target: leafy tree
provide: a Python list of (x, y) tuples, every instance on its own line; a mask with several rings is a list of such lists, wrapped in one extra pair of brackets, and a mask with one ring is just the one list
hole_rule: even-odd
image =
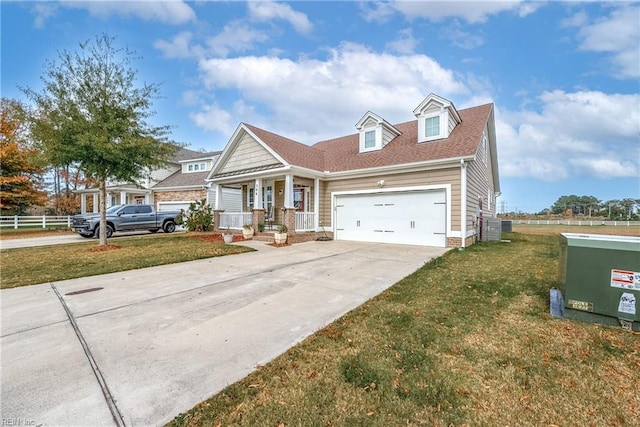
[(22, 89), (37, 107), (31, 119), (33, 137), (41, 144), (51, 164), (60, 166), (75, 165), (89, 177), (98, 181), (100, 192), (100, 245), (106, 245), (106, 185), (109, 180), (121, 182), (134, 182), (145, 177), (151, 169), (161, 167), (180, 147), (176, 144), (168, 142), (169, 126), (153, 126), (146, 122), (153, 114), (151, 107), (152, 99), (159, 95), (159, 87), (154, 84), (135, 85), (137, 70), (131, 68), (131, 63), (137, 58), (135, 53), (126, 48), (117, 48), (114, 44), (115, 39), (104, 34), (84, 43), (79, 43), (79, 49), (75, 52), (62, 51), (58, 55), (59, 62), (47, 61), (45, 73), (41, 78), (44, 84), (42, 91), (37, 92), (29, 88)]
[(601, 203), (598, 199), (592, 196), (587, 196), (565, 195), (558, 198), (558, 199), (551, 207), (552, 214), (563, 214), (570, 210), (572, 215), (583, 214), (587, 215), (592, 211), (598, 208)]
[(0, 198), (0, 211), (4, 214), (24, 214), (28, 207), (34, 205), (43, 205), (46, 201), (46, 193), (42, 188), (41, 179), (44, 169), (39, 151), (30, 145), (26, 129), (23, 106), (18, 101), (2, 98), (0, 102)]

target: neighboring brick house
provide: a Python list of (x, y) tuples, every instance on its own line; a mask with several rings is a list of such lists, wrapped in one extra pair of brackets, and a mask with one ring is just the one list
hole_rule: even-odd
[[(205, 180), (219, 156), (222, 152), (199, 152), (187, 149), (181, 148), (165, 167), (152, 171), (148, 179), (140, 184), (126, 184), (108, 183), (107, 188), (107, 207), (118, 204), (130, 204), (141, 203), (154, 205), (158, 211), (187, 209), (192, 202), (204, 199), (213, 206), (213, 198), (214, 194), (209, 191), (209, 186)], [(81, 195), (81, 212), (85, 213), (89, 206), (94, 212), (98, 211), (97, 203), (92, 202), (98, 198), (98, 189), (94, 188), (76, 191)], [(227, 209), (240, 209), (240, 188), (224, 187), (224, 191)]]
[[(430, 93), (413, 111), (416, 120), (393, 125), (374, 113), (368, 111), (356, 124), (357, 133), (309, 145), (303, 144), (242, 122), (233, 134), (208, 177), (212, 191), (218, 195), (215, 205), (218, 211), (225, 210), (224, 219), (234, 224), (252, 222), (254, 227), (271, 217), (275, 223), (286, 224), (290, 233), (309, 231), (329, 231), (335, 239), (450, 247), (468, 246), (476, 240), (480, 221), (483, 216), (496, 216), (496, 198), (500, 193), (493, 103), (457, 110), (451, 101)], [(230, 185), (242, 188), (242, 206), (238, 211), (225, 209), (223, 188)]]

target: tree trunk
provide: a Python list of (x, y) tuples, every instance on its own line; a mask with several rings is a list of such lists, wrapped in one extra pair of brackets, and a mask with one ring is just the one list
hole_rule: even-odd
[(106, 183), (104, 179), (100, 179), (100, 188), (99, 207), (100, 215), (99, 234), (100, 246), (107, 246), (106, 213)]

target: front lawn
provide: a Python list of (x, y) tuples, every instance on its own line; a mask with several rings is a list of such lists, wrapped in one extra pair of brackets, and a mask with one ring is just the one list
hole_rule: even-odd
[[(453, 251), (423, 267), (382, 294), (334, 322), (247, 377), (174, 419), (170, 426), (318, 426), (487, 425), (521, 426), (558, 425), (638, 425), (640, 420), (640, 336), (622, 329), (553, 318), (549, 314), (549, 289), (557, 285), (558, 235), (525, 235), (514, 233), (506, 236), (512, 243), (479, 243), (464, 251)], [(215, 375), (213, 370), (201, 375)]]
[(207, 242), (201, 235), (192, 233), (171, 235), (160, 234), (156, 236), (110, 239), (108, 248), (99, 247), (96, 240), (90, 240), (85, 243), (2, 250), (0, 254), (1, 273), (0, 278), (0, 288), (9, 288), (115, 272), (239, 253), (254, 250), (243, 246)]

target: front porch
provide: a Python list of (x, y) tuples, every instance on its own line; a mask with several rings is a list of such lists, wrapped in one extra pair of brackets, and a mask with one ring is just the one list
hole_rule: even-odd
[[(215, 230), (241, 230), (245, 224), (251, 224), (256, 232), (263, 231), (274, 231), (281, 225), (286, 226), (288, 233), (292, 235), (299, 233), (316, 232), (319, 228), (319, 179), (288, 175), (258, 177), (250, 181), (237, 182), (229, 179), (215, 180), (212, 184), (212, 190), (216, 192), (216, 197), (214, 209), (214, 224)], [(240, 212), (228, 212), (219, 208), (224, 197), (221, 190), (223, 184), (240, 186), (242, 190), (242, 207)]]
[[(150, 204), (150, 190), (139, 188), (133, 185), (120, 185), (118, 186), (107, 186), (106, 191), (106, 208), (113, 206), (123, 204)], [(90, 212), (99, 213), (99, 188), (90, 188), (88, 189), (75, 190), (74, 192), (80, 195), (81, 206), (80, 207), (81, 215)]]

